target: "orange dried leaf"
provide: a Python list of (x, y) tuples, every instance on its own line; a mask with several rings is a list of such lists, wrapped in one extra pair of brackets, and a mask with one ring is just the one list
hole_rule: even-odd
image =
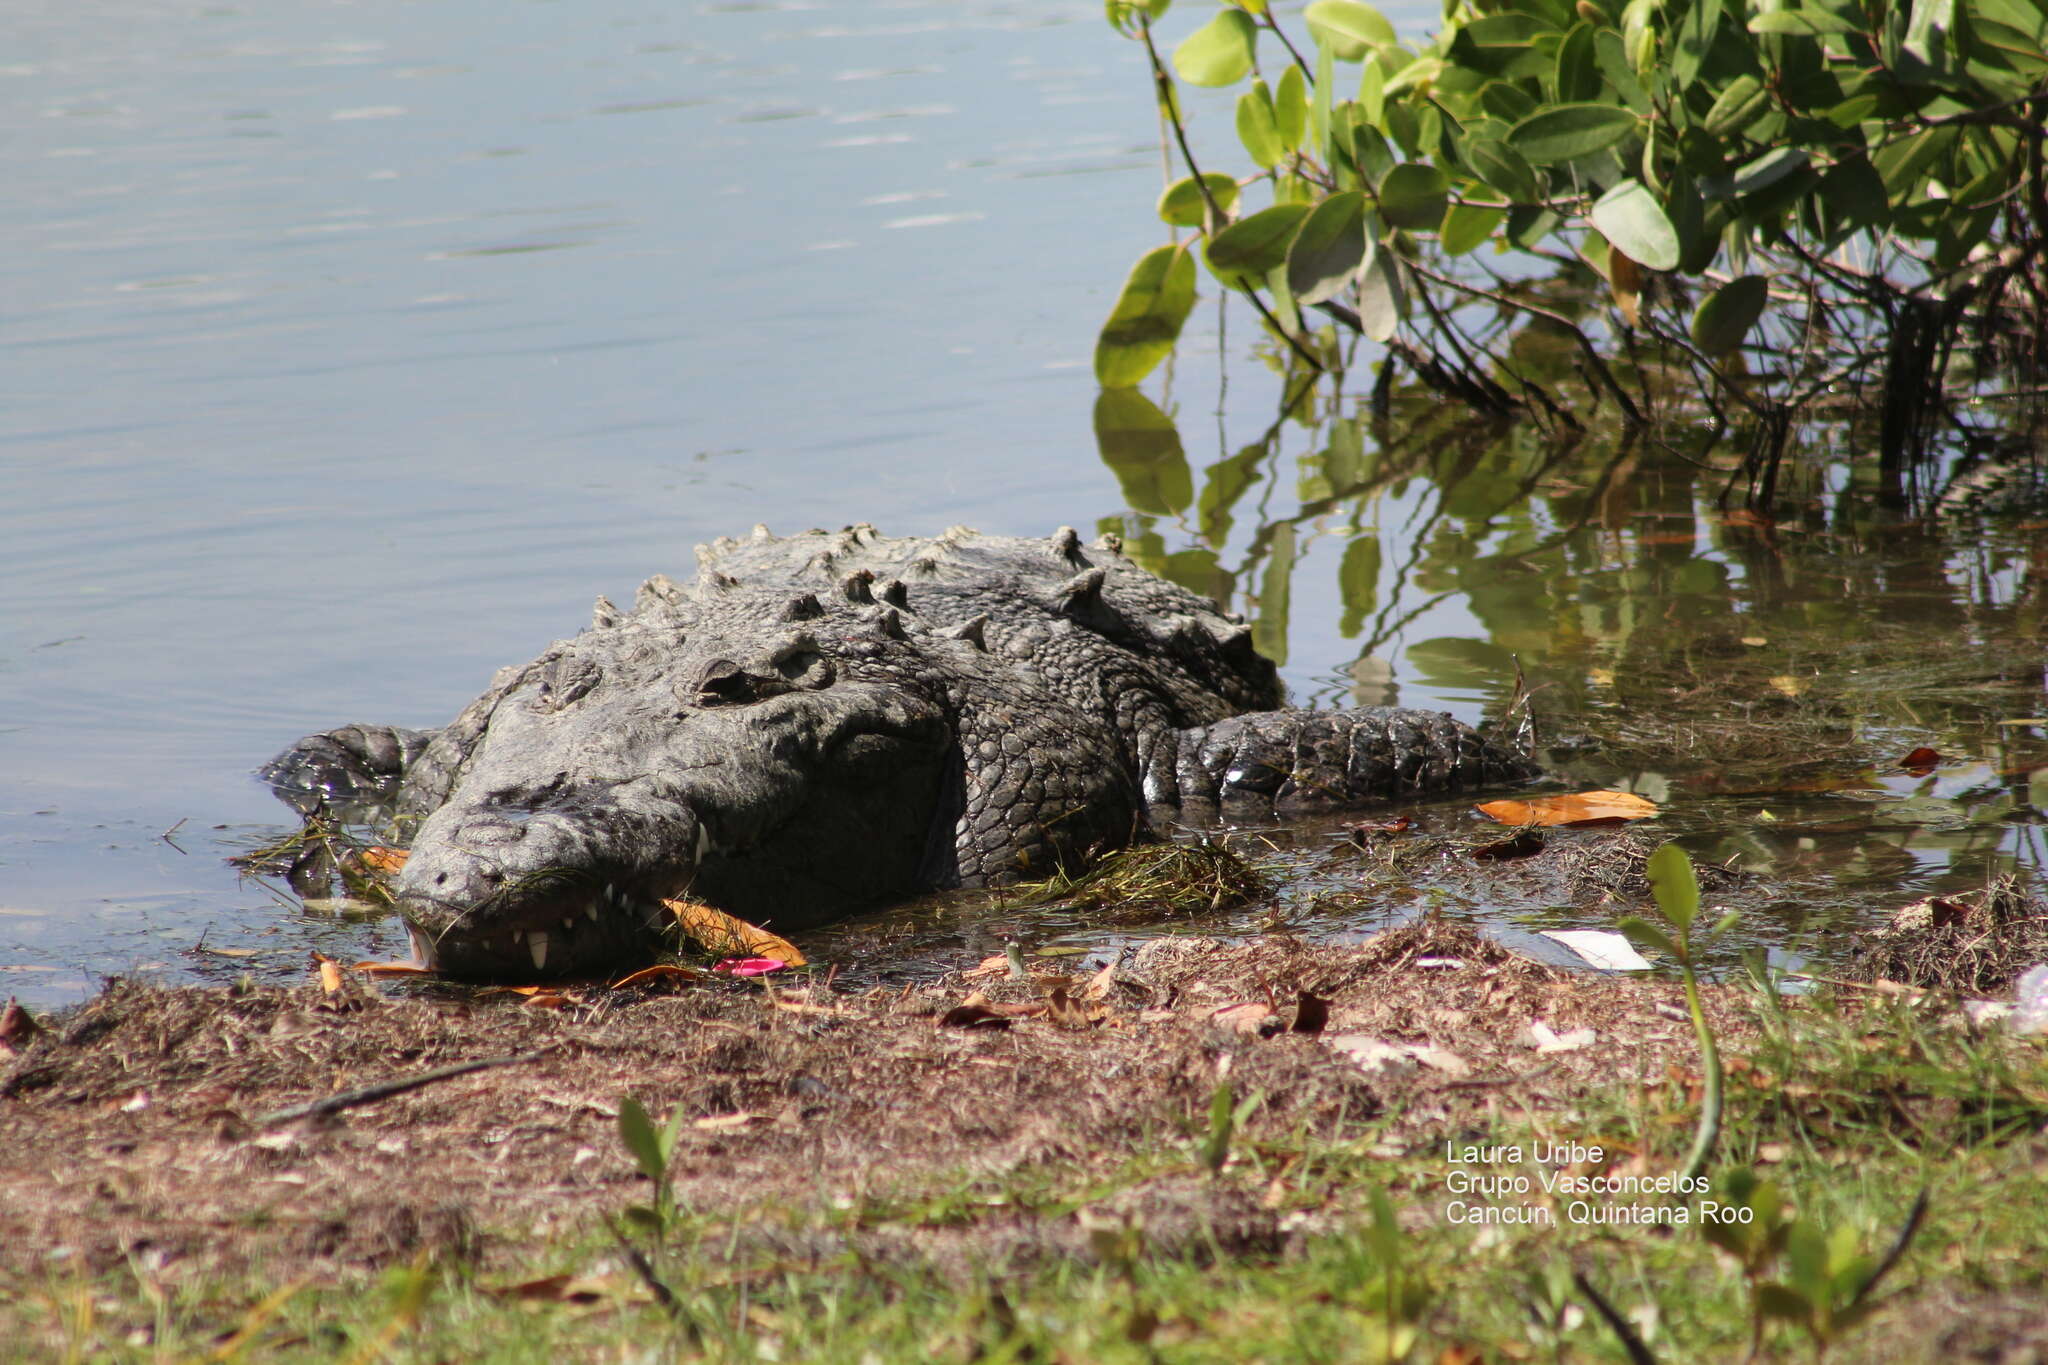
[(792, 967), (806, 966), (806, 959), (798, 949), (783, 938), (704, 903), (678, 898), (662, 901), (675, 917), (683, 932), (711, 952), (722, 955), (775, 958)]
[(962, 973), (962, 980), (973, 980), (994, 977), (998, 978), (1007, 977), (1010, 971), (1010, 964), (1007, 954), (996, 954), (985, 958), (974, 968)]
[(691, 980), (699, 978), (702, 974), (695, 969), (669, 964), (657, 964), (636, 971), (610, 984), (613, 989), (645, 985), (664, 980)]
[(409, 857), (409, 850), (380, 846), (366, 846), (359, 851), (365, 865), (379, 873), (394, 874), (404, 867)]
[(1659, 812), (1655, 803), (1632, 793), (1607, 790), (1594, 790), (1584, 792), (1531, 798), (1527, 800), (1505, 800), (1483, 803), (1475, 808), (1500, 823), (1514, 825), (1577, 826), (1624, 823), (1628, 821), (1655, 817)]
[(323, 954), (315, 953), (319, 979), (324, 993), (330, 995), (338, 993), (342, 990), (344, 982), (343, 970), (339, 962)]
[(375, 976), (418, 976), (433, 975), (431, 969), (412, 962), (394, 962), (360, 961), (351, 965), (353, 969)]

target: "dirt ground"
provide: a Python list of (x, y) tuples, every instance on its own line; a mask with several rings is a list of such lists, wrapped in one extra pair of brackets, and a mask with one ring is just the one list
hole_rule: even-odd
[[(1557, 1115), (1593, 1089), (1695, 1069), (1695, 1049), (1676, 985), (1563, 972), (1518, 957), (1458, 926), (1425, 922), (1352, 948), (1166, 937), (1097, 973), (1014, 981), (1000, 964), (907, 991), (835, 992), (826, 985), (684, 980), (661, 990), (584, 991), (561, 1009), (534, 1008), (514, 994), (439, 996), (349, 976), (341, 988), (164, 989), (123, 982), (38, 1033), (0, 1073), (0, 1277), (144, 1259), (160, 1276), (257, 1268), (274, 1279), (388, 1265), (429, 1247), (484, 1267), (646, 1196), (616, 1128), (620, 1098), (635, 1096), (660, 1121), (678, 1104), (689, 1115), (679, 1147), (677, 1201), (700, 1210), (888, 1198), (946, 1179), (1012, 1175), (1036, 1166), (1109, 1171), (1163, 1137), (1184, 1145), (1204, 1128), (1220, 1075), (1242, 1096), (1265, 1096), (1246, 1133), (1311, 1131), (1340, 1140), (1387, 1121), (1378, 1141), (1427, 1151), (1503, 1109)], [(1222, 1190), (1189, 1170), (1123, 1188), (1158, 1243), (1196, 1234), (1248, 1249), (1301, 1233), (1247, 1195)], [(978, 1255), (1025, 1256), (1082, 1251), (1074, 1220), (1018, 1218), (1006, 1249), (977, 1221)], [(862, 1254), (946, 1257), (946, 1231), (920, 1227), (915, 1249), (885, 1244), (903, 1232), (760, 1233), (817, 1242), (786, 1254), (833, 1254), (872, 1234)], [(301, 1118), (293, 1107), (463, 1062), (520, 1059)], [(1714, 1006), (1725, 1047), (1743, 1034), (1737, 1017)], [(1573, 1047), (1539, 1052), (1537, 1020)]]

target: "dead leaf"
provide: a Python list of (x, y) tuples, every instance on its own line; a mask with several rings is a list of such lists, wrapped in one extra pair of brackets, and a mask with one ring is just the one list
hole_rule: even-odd
[(633, 972), (609, 984), (614, 989), (648, 985), (658, 981), (689, 980), (701, 979), (702, 973), (698, 970), (672, 964), (657, 964)]
[(772, 1115), (754, 1112), (737, 1112), (727, 1114), (705, 1117), (694, 1120), (693, 1127), (700, 1130), (711, 1131), (721, 1131), (744, 1127), (752, 1123), (772, 1119)]
[(1056, 1026), (1070, 1028), (1094, 1027), (1103, 1022), (1110, 1014), (1109, 1006), (1099, 1001), (1087, 1001), (1070, 993), (1066, 982), (1054, 982), (1047, 988), (1045, 999), (1047, 1019)]
[(1367, 1071), (1380, 1070), (1406, 1071), (1419, 1064), (1455, 1077), (1469, 1075), (1470, 1066), (1461, 1056), (1431, 1045), (1391, 1043), (1366, 1034), (1353, 1033), (1330, 1036), (1327, 1040), (1330, 1047)]
[(532, 1301), (588, 1305), (614, 1298), (644, 1298), (648, 1296), (638, 1281), (621, 1275), (581, 1276), (560, 1274), (488, 1290), (496, 1297)]
[(1811, 687), (1811, 681), (1792, 675), (1775, 675), (1767, 680), (1770, 687), (1787, 698), (1796, 699), (1805, 693)]
[(1655, 803), (1633, 793), (1601, 789), (1575, 793), (1482, 803), (1475, 809), (1501, 823), (1511, 825), (1567, 826), (1577, 827), (1618, 824), (1657, 816), (1659, 810)]
[(432, 970), (413, 962), (394, 962), (360, 961), (350, 965), (355, 970), (361, 971), (373, 976), (419, 976), (432, 975)]
[(1642, 280), (1641, 270), (1637, 262), (1619, 250), (1611, 250), (1608, 259), (1608, 278), (1616, 306), (1629, 327), (1636, 327), (1639, 321), (1639, 309)]
[(1404, 833), (1413, 828), (1413, 819), (1404, 815), (1385, 821), (1359, 821), (1347, 823), (1345, 827), (1350, 841), (1366, 845), (1374, 836)]
[(366, 846), (359, 851), (362, 862), (372, 870), (388, 875), (397, 873), (404, 867), (409, 857), (409, 850), (382, 846)]
[(1210, 1022), (1228, 1031), (1248, 1035), (1259, 1034), (1269, 1031), (1277, 1031), (1277, 1023), (1273, 1019), (1273, 1009), (1262, 1002), (1240, 1002), (1220, 1007), (1209, 1014)]
[(343, 970), (339, 962), (316, 951), (313, 955), (316, 961), (318, 975), (324, 994), (331, 995), (339, 993), (343, 988), (344, 983)]
[(1934, 749), (1923, 746), (1914, 749), (1898, 760), (1898, 766), (1914, 776), (1925, 776), (1933, 772), (1942, 761), (1942, 756)]
[(1033, 1016), (1045, 1013), (1048, 1006), (1041, 1002), (1014, 1004), (995, 1004), (983, 992), (974, 992), (939, 1018), (938, 1023), (943, 1027), (1003, 1029), (1009, 1027), (1016, 1018)]
[(538, 989), (524, 999), (525, 1007), (552, 1010), (560, 1010), (576, 1002), (575, 997), (562, 991), (549, 989)]
[(702, 902), (678, 898), (663, 900), (662, 904), (674, 915), (683, 932), (714, 954), (778, 959), (792, 967), (803, 967), (807, 961), (803, 954), (785, 939)]
[(962, 973), (962, 980), (970, 980), (1008, 977), (1010, 969), (1009, 960), (1006, 954), (997, 954), (985, 958), (974, 968)]
[(29, 1011), (11, 997), (4, 1009), (0, 1011), (0, 1048), (11, 1052), (25, 1048), (41, 1030), (41, 1026), (36, 1023)]
[(1582, 1028), (1560, 1035), (1542, 1020), (1531, 1020), (1531, 1024), (1517, 1039), (1541, 1053), (1554, 1053), (1578, 1050), (1594, 1043), (1597, 1037), (1593, 1029)]

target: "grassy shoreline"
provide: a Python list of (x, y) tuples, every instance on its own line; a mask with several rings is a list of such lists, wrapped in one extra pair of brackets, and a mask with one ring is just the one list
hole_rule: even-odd
[[(2048, 1070), (2037, 1042), (1975, 1029), (1946, 1002), (1858, 990), (1783, 1000), (1722, 986), (1704, 1000), (1730, 1069), (1714, 1200), (1754, 1177), (1778, 1192), (1792, 1252), (1753, 1251), (1749, 1270), (1703, 1235), (1697, 1196), (1615, 1194), (1582, 1182), (1671, 1174), (1689, 1149), (1703, 1079), (1676, 983), (1565, 974), (1448, 925), (1425, 922), (1356, 947), (1165, 938), (1105, 979), (1091, 1009), (959, 1028), (941, 1022), (972, 993), (1014, 1007), (1090, 983), (958, 978), (905, 992), (739, 987), (605, 998), (559, 1012), (485, 999), (386, 998), (369, 987), (174, 991), (115, 984), (0, 1074), (0, 1329), (37, 1359), (1592, 1360), (1629, 1358), (1575, 1272), (1664, 1360), (1740, 1359), (1750, 1350), (1758, 1285), (1794, 1283), (1801, 1237), (1872, 1264), (1893, 1244), (1919, 1189), (1931, 1190), (1925, 1226), (1882, 1284), (1870, 1319), (1840, 1328), (1830, 1359), (1951, 1357), (1962, 1331), (2027, 1342), (2048, 1234)], [(661, 1119), (680, 1109), (672, 1210), (659, 1237), (620, 1216), (650, 1194), (616, 1126), (628, 1094)], [(464, 1060), (539, 1051), (536, 1061), (475, 1073), (296, 1124), (251, 1122), (294, 1101)], [(1762, 1318), (1763, 1359), (1811, 1359), (1815, 1335), (1790, 1317)], [(1576, 1047), (1537, 1052), (1534, 1020)]]

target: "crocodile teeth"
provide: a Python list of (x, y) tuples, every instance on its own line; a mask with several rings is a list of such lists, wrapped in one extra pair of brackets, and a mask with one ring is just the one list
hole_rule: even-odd
[(575, 918), (573, 914), (564, 917), (559, 924), (564, 932), (573, 931), (575, 924)]
[(607, 883), (604, 888), (604, 896), (607, 901), (616, 902), (618, 898), (616, 887), (614, 883)]
[(600, 918), (600, 913), (597, 904), (593, 902), (586, 904), (584, 911), (587, 918), (593, 922), (597, 922)]
[(544, 970), (549, 943), (548, 930), (533, 930), (527, 936), (528, 947), (535, 970)]

